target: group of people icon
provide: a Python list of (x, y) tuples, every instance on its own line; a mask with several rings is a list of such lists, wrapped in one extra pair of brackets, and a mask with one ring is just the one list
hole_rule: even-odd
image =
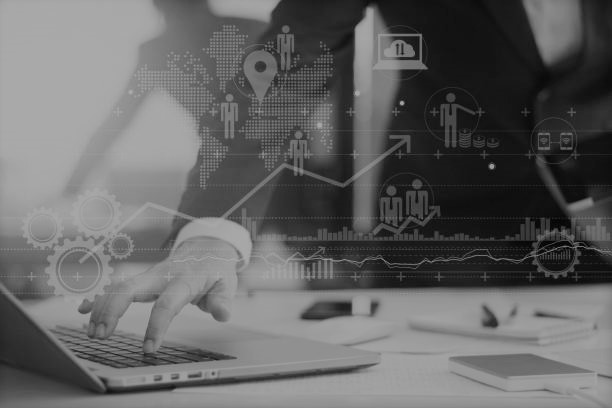
[(397, 195), (397, 188), (393, 185), (388, 185), (385, 190), (385, 195), (379, 198), (379, 218), (382, 223), (396, 227), (400, 225), (406, 218), (413, 217), (419, 220), (423, 220), (429, 213), (429, 191), (423, 188), (423, 182), (417, 178), (412, 181), (411, 185), (412, 189), (408, 189), (404, 196)]

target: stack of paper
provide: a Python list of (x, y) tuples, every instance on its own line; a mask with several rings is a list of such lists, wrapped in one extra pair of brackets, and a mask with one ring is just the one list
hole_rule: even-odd
[(478, 312), (464, 312), (462, 313), (448, 313), (416, 317), (409, 320), (409, 325), (413, 329), (494, 339), (520, 341), (544, 345), (586, 337), (594, 333), (596, 327), (595, 322), (555, 318), (537, 317), (529, 315), (519, 315), (509, 322), (494, 328), (482, 326)]

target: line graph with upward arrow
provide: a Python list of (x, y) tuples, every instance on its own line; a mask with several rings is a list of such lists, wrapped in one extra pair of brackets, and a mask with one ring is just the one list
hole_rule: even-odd
[(405, 230), (409, 225), (414, 224), (423, 227), (427, 225), (432, 219), (440, 215), (440, 206), (431, 206), (430, 209), (429, 214), (422, 220), (416, 217), (412, 216), (407, 217), (400, 225), (396, 227), (383, 223), (380, 224), (371, 232), (375, 235), (384, 230), (388, 231), (394, 234), (399, 234)]
[[(407, 155), (411, 153), (411, 135), (389, 135), (390, 140), (397, 140), (399, 141), (388, 149), (371, 162), (345, 181), (338, 181), (304, 169), (299, 177), (309, 177), (340, 188), (345, 188), (350, 185), (396, 151), (404, 147)], [(194, 222), (206, 222), (207, 226), (214, 226), (214, 222), (209, 219), (205, 221), (174, 209), (162, 206), (151, 202), (147, 202), (132, 214), (115, 229), (114, 233), (105, 238), (99, 243), (89, 252), (79, 259), (80, 264), (85, 261), (97, 250), (101, 248), (115, 235), (149, 209), (153, 209)], [(219, 219), (225, 219), (247, 202), (250, 198), (274, 179), (277, 175), (286, 170), (293, 172), (297, 168), (287, 163), (282, 163), (265, 178), (255, 186), (231, 207), (223, 213)]]

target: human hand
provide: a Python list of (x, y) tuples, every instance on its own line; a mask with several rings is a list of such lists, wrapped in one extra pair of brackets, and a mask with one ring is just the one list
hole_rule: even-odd
[(83, 314), (91, 313), (87, 336), (94, 338), (104, 339), (110, 336), (116, 328), (118, 321), (132, 302), (144, 302), (155, 301), (149, 320), (144, 340), (143, 349), (144, 353), (153, 353), (158, 349), (173, 318), (190, 302), (211, 315), (218, 321), (225, 321), (229, 319), (232, 300), (235, 294), (237, 283), (236, 267), (238, 262), (237, 252), (231, 245), (219, 240), (201, 237), (185, 241), (165, 260), (142, 273), (122, 282), (112, 285), (106, 294), (96, 297), (93, 302), (85, 300), (79, 307), (79, 312)]

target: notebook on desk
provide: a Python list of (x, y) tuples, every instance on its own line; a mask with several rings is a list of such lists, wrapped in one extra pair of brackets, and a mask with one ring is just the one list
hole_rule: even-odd
[(480, 316), (475, 310), (474, 312), (450, 313), (439, 314), (415, 317), (409, 320), (409, 326), (414, 329), (475, 337), (517, 341), (544, 345), (587, 337), (593, 334), (596, 328), (594, 321), (582, 321), (556, 318), (538, 317), (527, 315), (519, 315), (508, 323), (494, 328), (482, 326)]

